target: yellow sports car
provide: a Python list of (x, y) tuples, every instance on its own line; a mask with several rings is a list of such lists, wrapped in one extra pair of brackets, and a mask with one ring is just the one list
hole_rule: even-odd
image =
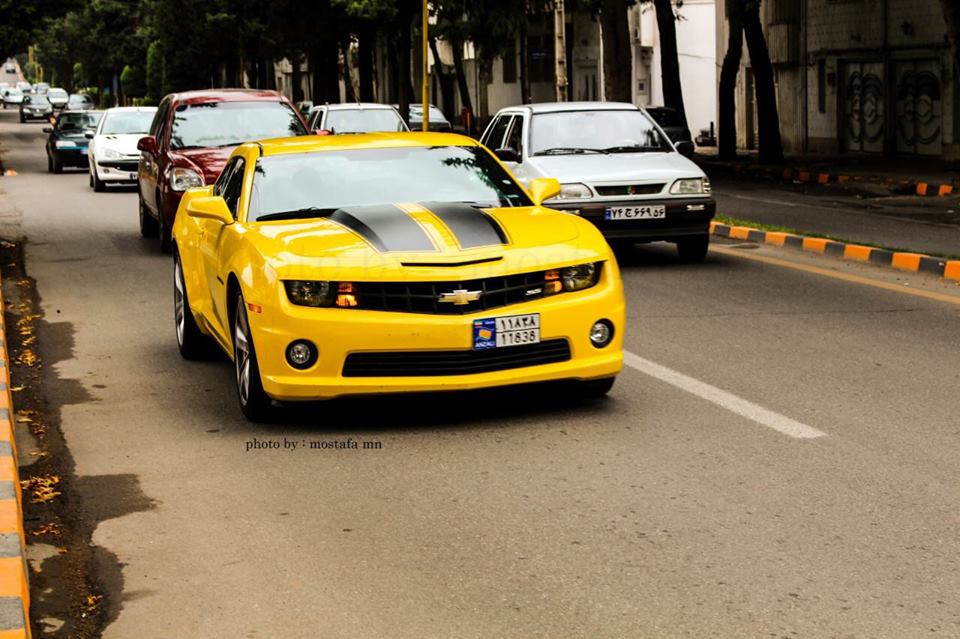
[(585, 394), (605, 395), (622, 366), (624, 299), (617, 262), (597, 228), (576, 216), (543, 207), (542, 202), (560, 193), (556, 179), (536, 179), (525, 191), (489, 151), (469, 138), (451, 134), (403, 133), (288, 138), (244, 144), (235, 150), (215, 185), (186, 192), (173, 224), (176, 334), (180, 352), (188, 360), (202, 355), (211, 338), (234, 360), (240, 408), (253, 421), (267, 418), (273, 401), (316, 400), (344, 395), (469, 389), (554, 380), (578, 380)]

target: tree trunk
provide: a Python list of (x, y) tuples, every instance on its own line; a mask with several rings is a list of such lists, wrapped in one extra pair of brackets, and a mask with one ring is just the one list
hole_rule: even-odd
[(735, 159), (737, 148), (736, 113), (736, 101), (735, 92), (743, 45), (743, 26), (737, 5), (739, 0), (728, 0), (726, 4), (727, 10), (726, 20), (729, 31), (727, 49), (721, 69), (718, 92), (718, 158), (725, 160)]
[[(954, 70), (954, 77), (960, 81), (960, 0), (941, 0), (942, 9), (947, 27), (949, 41), (950, 41)], [(957, 140), (956, 133), (954, 139)]]
[(531, 103), (531, 92), (529, 74), (528, 27), (526, 13), (520, 23), (519, 32), (519, 38), (520, 42), (519, 55), (520, 59), (519, 66), (519, 76), (521, 88), (521, 104), (527, 104)]
[(452, 122), (455, 116), (454, 111), (454, 98), (451, 86), (443, 67), (438, 50), (435, 36), (428, 33), (428, 41), (433, 57), (439, 86), (441, 94), (442, 111)]
[(396, 56), (397, 61), (398, 99), (399, 110), (405, 122), (409, 123), (409, 106), (413, 97), (413, 91), (411, 82), (412, 46), (411, 26), (413, 17), (410, 12), (403, 10), (398, 17), (399, 27)]
[(342, 80), (344, 84), (345, 102), (357, 102), (357, 98), (354, 89), (350, 64), (350, 56), (349, 41), (342, 41), (340, 45), (343, 63), (342, 68)]
[(631, 83), (632, 57), (628, 25), (627, 0), (601, 0), (601, 25), (603, 32), (603, 46), (602, 59), (605, 88), (605, 98), (610, 101), (632, 102)]
[(661, 68), (664, 102), (665, 106), (675, 109), (686, 124), (686, 117), (682, 92), (677, 45), (676, 22), (671, 0), (654, 0), (659, 35)]
[(301, 57), (300, 53), (293, 55), (290, 61), (292, 67), (291, 84), (291, 101), (295, 103), (303, 100), (303, 98), (301, 64)]
[(474, 117), (474, 112), (464, 67), (463, 58), (463, 43), (459, 39), (451, 40), (451, 47), (453, 51), (453, 58), (460, 98), (462, 107), (467, 112), (467, 120), (465, 123), (468, 135), (472, 134)]
[(374, 54), (376, 43), (375, 32), (371, 24), (364, 24), (358, 31), (358, 61), (360, 102), (374, 102), (374, 80), (373, 76), (374, 64)]
[(782, 142), (779, 129), (776, 89), (774, 81), (774, 73), (762, 28), (759, 13), (759, 2), (743, 13), (744, 32), (754, 76), (757, 107), (759, 146), (759, 162), (764, 163), (773, 163), (782, 162), (783, 158)]

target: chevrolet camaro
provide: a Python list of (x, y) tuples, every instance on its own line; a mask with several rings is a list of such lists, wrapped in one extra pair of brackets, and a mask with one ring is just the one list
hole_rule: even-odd
[(202, 356), (212, 341), (233, 360), (240, 408), (250, 420), (268, 419), (274, 401), (320, 400), (345, 395), (469, 389), (570, 379), (584, 394), (598, 396), (608, 392), (621, 369), (625, 309), (618, 263), (596, 226), (576, 216), (546, 208), (541, 203), (559, 193), (559, 182), (541, 177), (523, 188), (487, 149), (465, 136), (432, 133), (379, 133), (350, 136), (303, 136), (243, 144), (235, 150), (215, 184), (185, 192), (173, 225), (175, 325), (179, 350), (187, 360)]

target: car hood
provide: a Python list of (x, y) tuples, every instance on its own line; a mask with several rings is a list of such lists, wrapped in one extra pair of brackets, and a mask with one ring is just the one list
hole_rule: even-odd
[(237, 147), (232, 146), (228, 147), (201, 148), (189, 149), (171, 149), (171, 156), (176, 166), (185, 166), (193, 168), (201, 173), (206, 184), (211, 184), (215, 182), (233, 151)]
[(552, 177), (564, 183), (575, 182), (614, 182), (626, 180), (670, 180), (682, 178), (704, 176), (703, 171), (692, 161), (676, 152), (646, 152), (642, 153), (587, 154), (544, 156), (529, 157), (524, 163), (535, 173), (534, 177)]
[(95, 146), (102, 150), (108, 148), (126, 155), (133, 155), (138, 153), (137, 146), (138, 141), (146, 134), (101, 134), (96, 137)]
[(69, 131), (67, 132), (61, 131), (53, 137), (60, 140), (68, 140), (72, 142), (86, 144), (88, 141), (83, 131)]
[(438, 279), (438, 271), (446, 278), (474, 279), (506, 272), (538, 271), (568, 265), (573, 262), (604, 259), (605, 244), (590, 224), (576, 216), (541, 207), (500, 208), (481, 210), (459, 203), (426, 203), (351, 208), (326, 218), (307, 221), (254, 223), (247, 237), (280, 275), (314, 276), (326, 279), (356, 281), (396, 278), (401, 270), (405, 279), (422, 280)]

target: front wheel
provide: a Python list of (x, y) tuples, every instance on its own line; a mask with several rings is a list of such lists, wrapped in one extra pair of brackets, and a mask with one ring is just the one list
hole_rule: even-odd
[(62, 174), (63, 170), (63, 166), (56, 154), (53, 154), (51, 163), (52, 165), (52, 172), (56, 174)]
[(709, 245), (709, 234), (700, 235), (684, 239), (677, 242), (677, 247), (680, 258), (686, 262), (702, 262), (707, 256)]
[(241, 410), (248, 419), (255, 422), (263, 422), (269, 418), (272, 410), (272, 402), (263, 389), (255, 348), (251, 335), (245, 303), (242, 294), (237, 293), (233, 332), (235, 374), (239, 401)]
[(199, 328), (191, 310), (187, 293), (180, 256), (175, 254), (174, 287), (175, 324), (178, 349), (183, 358), (189, 360), (203, 359), (208, 353), (208, 340)]
[(168, 253), (171, 251), (172, 241), (172, 232), (167, 226), (165, 219), (163, 203), (158, 196), (157, 200), (158, 218), (158, 228), (159, 246), (162, 253)]
[(157, 237), (159, 231), (157, 221), (150, 215), (142, 198), (138, 196), (139, 208), (139, 225), (141, 236), (145, 238), (153, 238)]
[[(100, 180), (94, 165), (91, 172), (92, 185), (95, 192), (104, 192), (106, 187), (104, 181)], [(89, 158), (89, 162), (93, 163), (94, 162), (93, 158)]]

